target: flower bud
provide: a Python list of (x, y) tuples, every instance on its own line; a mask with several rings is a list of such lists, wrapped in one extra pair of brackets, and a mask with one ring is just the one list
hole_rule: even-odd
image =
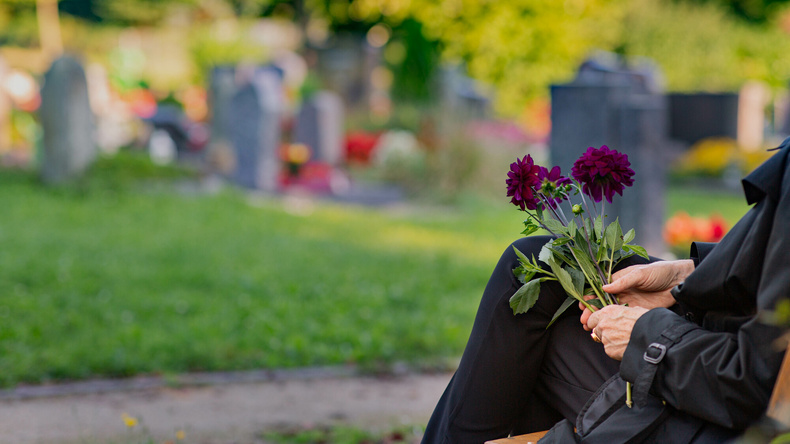
[(576, 204), (572, 206), (572, 211), (574, 215), (578, 215), (584, 212), (580, 204)]

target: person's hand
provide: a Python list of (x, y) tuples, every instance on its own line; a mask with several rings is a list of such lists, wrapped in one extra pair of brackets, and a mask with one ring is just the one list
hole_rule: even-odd
[[(679, 260), (677, 261), (661, 261), (643, 265), (635, 265), (618, 271), (613, 274), (611, 283), (602, 287), (604, 291), (616, 295), (620, 304), (649, 309), (661, 307), (668, 308), (676, 303), (670, 292), (672, 288), (683, 281), (695, 268), (692, 260)], [(587, 323), (592, 312), (580, 303), (580, 307), (583, 311), (580, 321), (588, 331)], [(588, 296), (584, 299), (592, 299), (592, 296)]]
[(630, 340), (631, 333), (635, 323), (648, 309), (640, 307), (628, 307), (621, 305), (611, 305), (598, 310), (590, 315), (585, 327), (594, 332), (603, 344), (607, 355), (616, 360), (622, 360), (623, 355)]
[(695, 268), (692, 260), (679, 260), (677, 261), (659, 261), (644, 265), (637, 265), (628, 267), (613, 274), (611, 283), (603, 286), (603, 290), (618, 297), (620, 304), (627, 304), (631, 306), (638, 306), (647, 308), (668, 307), (674, 304), (674, 299), (669, 291), (684, 280)]

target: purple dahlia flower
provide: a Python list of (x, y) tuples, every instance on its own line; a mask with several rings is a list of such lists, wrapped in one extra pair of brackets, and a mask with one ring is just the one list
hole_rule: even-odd
[(615, 192), (621, 195), (624, 187), (633, 185), (634, 171), (630, 168), (630, 163), (626, 155), (610, 149), (605, 144), (599, 149), (589, 147), (585, 153), (575, 162), (572, 171), (572, 176), (583, 185), (582, 191), (596, 202), (600, 202), (605, 195), (608, 202), (612, 203), (612, 198)]
[(527, 209), (534, 210), (537, 208), (539, 202), (538, 198), (535, 194), (534, 188), (540, 185), (541, 181), (538, 177), (540, 167), (536, 165), (529, 154), (522, 159), (518, 159), (510, 165), (510, 170), (506, 181), (507, 187), (507, 196), (512, 197), (511, 202), (523, 211)]
[(561, 175), (561, 170), (559, 166), (554, 166), (550, 171), (546, 168), (541, 166), (537, 176), (540, 182), (540, 192), (544, 195), (551, 206), (554, 207), (561, 202), (562, 202), (563, 198), (560, 188), (572, 183), (570, 179)]

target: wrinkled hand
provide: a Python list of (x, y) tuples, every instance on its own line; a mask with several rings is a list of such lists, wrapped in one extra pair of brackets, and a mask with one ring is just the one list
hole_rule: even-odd
[(611, 305), (598, 310), (590, 315), (585, 327), (589, 330), (593, 330), (601, 340), (604, 346), (607, 355), (616, 360), (622, 360), (623, 355), (630, 340), (631, 333), (635, 323), (648, 309), (640, 307), (628, 307), (621, 305)]
[[(675, 304), (675, 300), (669, 291), (685, 279), (695, 268), (692, 260), (678, 260), (676, 261), (661, 261), (643, 265), (635, 265), (618, 271), (613, 274), (611, 283), (603, 286), (603, 290), (618, 297), (619, 303), (631, 307), (639, 307), (650, 309), (661, 307), (668, 308)], [(585, 325), (585, 329), (590, 330), (587, 326), (591, 311), (580, 303), (579, 305), (583, 312), (580, 318), (581, 323)], [(593, 297), (585, 297), (589, 299)]]
[(677, 261), (662, 261), (628, 267), (613, 274), (611, 283), (603, 286), (603, 290), (611, 294), (616, 294), (621, 304), (626, 304), (648, 308), (668, 307), (675, 303), (669, 291), (684, 280), (694, 269), (693, 260), (679, 260)]

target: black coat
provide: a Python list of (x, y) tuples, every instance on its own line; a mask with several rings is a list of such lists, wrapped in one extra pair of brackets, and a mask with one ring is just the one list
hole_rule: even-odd
[(748, 204), (756, 204), (732, 229), (719, 244), (698, 244), (691, 251), (700, 260), (697, 268), (673, 293), (682, 310), (681, 316), (667, 309), (654, 309), (642, 316), (636, 323), (620, 369), (621, 378), (634, 383), (634, 397), (639, 403), (648, 391), (679, 411), (730, 430), (742, 430), (765, 413), (785, 349), (777, 340), (783, 333), (782, 328), (764, 323), (761, 313), (774, 310), (779, 302), (790, 298), (790, 137), (774, 156), (742, 181)]
[[(661, 308), (651, 310), (638, 318), (620, 366), (620, 373), (603, 385), (582, 410), (575, 424), (565, 419), (559, 423), (539, 442), (544, 443), (656, 443), (720, 443), (737, 436), (765, 412), (780, 366), (786, 345), (776, 344), (784, 329), (763, 322), (762, 313), (773, 311), (780, 301), (790, 298), (790, 143), (789, 137), (775, 155), (743, 181), (747, 202), (755, 205), (718, 244), (695, 244), (691, 250), (698, 267), (673, 293), (679, 304), (676, 311)], [(625, 379), (632, 383), (635, 406), (625, 407)]]

